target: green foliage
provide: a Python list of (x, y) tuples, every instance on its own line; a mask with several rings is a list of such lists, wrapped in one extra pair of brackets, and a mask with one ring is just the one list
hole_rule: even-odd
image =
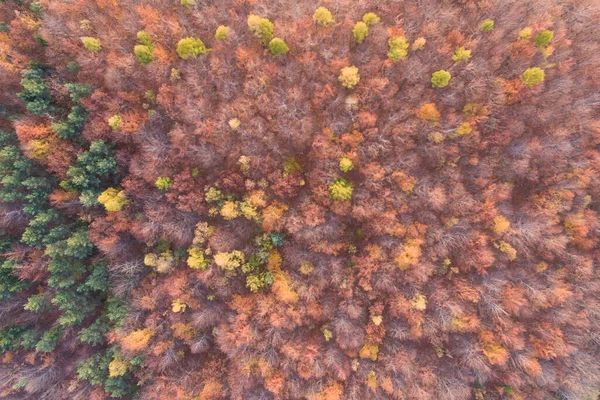
[(18, 277), (13, 274), (15, 265), (17, 264), (16, 260), (8, 259), (9, 260), (0, 261), (0, 300), (9, 299), (13, 294), (18, 293), (24, 289), (28, 286), (27, 282), (19, 279)]
[(480, 30), (483, 32), (489, 32), (493, 29), (494, 25), (494, 20), (490, 19), (485, 19), (480, 26)]
[(380, 19), (375, 13), (371, 12), (363, 15), (362, 20), (367, 26), (371, 26), (372, 25), (380, 22)]
[(78, 379), (86, 381), (95, 386), (103, 385), (108, 377), (108, 367), (112, 359), (112, 351), (107, 351), (102, 353), (98, 353), (80, 362), (77, 367), (77, 371)]
[(534, 42), (535, 41), (536, 46), (543, 48), (548, 46), (552, 40), (553, 38), (553, 32), (549, 30), (546, 30), (535, 36)]
[(44, 10), (40, 3), (36, 1), (30, 4), (29, 8), (31, 11), (39, 16), (41, 16), (42, 15)]
[(269, 44), (269, 48), (272, 54), (276, 56), (287, 53), (289, 49), (286, 43), (280, 38), (275, 38), (271, 40)]
[(226, 26), (220, 25), (216, 30), (214, 37), (218, 40), (224, 40), (228, 38), (230, 28)]
[(262, 44), (265, 46), (267, 46), (273, 38), (273, 34), (274, 26), (272, 22), (265, 18), (262, 18), (251, 13), (248, 17), (247, 22), (249, 29), (255, 37), (261, 40)]
[(120, 299), (115, 297), (111, 297), (106, 301), (105, 306), (105, 314), (109, 321), (113, 325), (120, 326), (120, 325), (126, 316), (128, 311), (126, 306)]
[(80, 100), (80, 98), (88, 95), (92, 92), (89, 86), (85, 84), (72, 83), (68, 83), (64, 85), (67, 90), (68, 91), (72, 101), (78, 103)]
[(0, 330), (0, 351), (5, 352), (10, 351), (20, 346), (21, 342), (22, 333), (27, 329), (23, 326), (9, 326)]
[(354, 25), (352, 33), (355, 40), (358, 44), (362, 43), (368, 35), (369, 31), (368, 25), (364, 22), (363, 21), (359, 21)]
[(190, 9), (196, 5), (196, 0), (181, 0), (180, 2), (182, 6), (188, 9)]
[(270, 234), (270, 238), (273, 245), (273, 246), (278, 247), (283, 246), (284, 242), (284, 236), (282, 233), (276, 232)]
[(340, 200), (342, 201), (351, 199), (353, 191), (353, 184), (344, 178), (336, 178), (329, 186), (329, 191), (330, 197), (334, 200)]
[(24, 309), (33, 312), (39, 312), (43, 311), (48, 305), (48, 295), (45, 293), (41, 293), (36, 295), (31, 295), (28, 299), (27, 303), (24, 305)]
[(80, 38), (83, 44), (86, 49), (93, 53), (100, 51), (102, 47), (100, 42), (97, 38), (89, 37), (82, 37)]
[(35, 349), (36, 353), (45, 352), (51, 352), (56, 346), (60, 340), (62, 332), (60, 326), (54, 326), (45, 332), (37, 343), (36, 342)]
[(71, 73), (76, 73), (79, 71), (80, 67), (78, 63), (74, 61), (72, 61), (67, 64), (67, 70)]
[(453, 61), (457, 62), (455, 63), (459, 63), (462, 61), (468, 61), (471, 57), (471, 50), (468, 50), (463, 47), (457, 47), (452, 57)]
[(190, 58), (195, 58), (201, 54), (205, 54), (209, 51), (206, 47), (201, 39), (193, 37), (186, 37), (188, 38), (181, 39), (178, 43), (176, 52), (182, 59), (186, 60)]
[(409, 44), (405, 37), (401, 36), (393, 36), (388, 39), (389, 50), (387, 54), (388, 58), (396, 62), (407, 57)]
[(333, 16), (332, 15), (330, 11), (326, 8), (321, 6), (316, 9), (313, 15), (313, 20), (323, 27), (327, 27), (334, 22)]
[(60, 183), (61, 187), (67, 190), (80, 192), (80, 202), (84, 207), (88, 207), (99, 204), (97, 199), (101, 192), (101, 188), (105, 182), (110, 184), (115, 182), (117, 165), (112, 146), (100, 140), (91, 143), (89, 150), (77, 157), (77, 162), (68, 169), (67, 173), (68, 179)]
[(95, 302), (90, 298), (71, 289), (56, 290), (57, 291), (51, 303), (57, 305), (62, 314), (59, 317), (57, 321), (60, 325), (65, 327), (79, 325), (93, 312), (96, 306)]
[(54, 230), (50, 228), (50, 224), (54, 223), (58, 220), (59, 216), (58, 212), (53, 209), (47, 209), (49, 210), (42, 211), (36, 214), (30, 221), (21, 238), (21, 241), (26, 244), (33, 247), (40, 247), (45, 244), (52, 242), (54, 238), (53, 232), (59, 233), (60, 229)]
[(528, 87), (532, 87), (537, 85), (541, 83), (545, 80), (545, 74), (544, 70), (538, 67), (532, 67), (534, 68), (529, 68), (522, 74), (520, 78), (523, 83)]
[(39, 33), (35, 33), (33, 36), (35, 42), (40, 45), (40, 46), (45, 47), (48, 45), (46, 41), (43, 39)]
[(170, 189), (173, 184), (172, 178), (168, 177), (158, 177), (155, 183), (156, 188), (160, 190), (166, 191)]
[(108, 290), (110, 286), (109, 272), (105, 264), (98, 264), (93, 268), (91, 272), (88, 276), (83, 284), (79, 286), (77, 290), (81, 292), (87, 293), (96, 291), (97, 292), (104, 292)]
[(50, 89), (42, 77), (42, 71), (38, 69), (23, 70), (21, 84), (23, 91), (17, 94), (26, 104), (26, 109), (36, 115), (43, 115), (49, 112), (55, 111), (55, 107), (52, 106), (51, 101)]
[(51, 125), (52, 129), (56, 134), (59, 138), (66, 139), (74, 140), (80, 137), (81, 131), (86, 120), (87, 116), (87, 111), (82, 107), (76, 104), (71, 110), (67, 117), (67, 121), (56, 122)]
[(451, 74), (447, 71), (443, 70), (440, 70), (433, 73), (432, 76), (431, 80), (432, 86), (438, 88), (442, 88), (447, 86), (451, 78)]
[(102, 318), (97, 318), (92, 324), (87, 327), (82, 329), (79, 333), (78, 338), (82, 343), (89, 344), (94, 346), (105, 342), (104, 335), (109, 329), (109, 324)]
[(152, 62), (153, 60), (152, 50), (149, 46), (145, 45), (136, 45), (134, 48), (134, 53), (136, 56), (138, 60), (142, 65), (146, 65)]

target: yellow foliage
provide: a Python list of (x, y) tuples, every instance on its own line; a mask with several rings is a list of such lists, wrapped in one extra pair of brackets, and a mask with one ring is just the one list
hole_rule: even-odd
[(241, 121), (237, 118), (233, 118), (228, 121), (228, 125), (229, 125), (231, 129), (235, 130), (241, 125)]
[(263, 222), (262, 224), (265, 231), (272, 231), (276, 226), (278, 220), (282, 217), (284, 213), (288, 208), (288, 206), (282, 203), (275, 201), (270, 205), (263, 210), (262, 214)]
[(403, 172), (399, 171), (395, 171), (392, 173), (392, 177), (396, 183), (400, 185), (400, 187), (404, 192), (408, 194), (413, 192), (417, 179), (410, 176)]
[(374, 315), (376, 316), (372, 316), (371, 319), (376, 326), (380, 326), (383, 321), (383, 317), (380, 315)]
[(150, 254), (146, 254), (144, 258), (144, 264), (147, 266), (154, 267), (157, 265), (157, 261), (158, 259), (157, 255), (153, 253), (148, 253)]
[(316, 400), (340, 400), (343, 393), (343, 386), (337, 382), (332, 380), (328, 384), (321, 392), (317, 395)]
[(261, 190), (253, 190), (249, 195), (248, 200), (254, 207), (261, 208), (266, 206), (265, 196), (265, 192)]
[(418, 260), (422, 253), (420, 245), (420, 241), (415, 239), (411, 239), (406, 241), (403, 252), (399, 256), (395, 258), (396, 263), (397, 263), (400, 270), (405, 270), (416, 264)]
[(413, 43), (411, 47), (413, 51), (421, 50), (426, 44), (426, 39), (422, 37), (418, 37)]
[(173, 336), (179, 339), (184, 340), (191, 340), (194, 336), (194, 328), (191, 324), (187, 323), (177, 323), (173, 325), (172, 324), (171, 328), (173, 332)]
[(253, 220), (257, 219), (259, 215), (257, 209), (248, 201), (244, 201), (239, 203), (239, 209), (241, 213), (245, 218), (249, 220)]
[(437, 123), (440, 119), (441, 115), (434, 103), (426, 103), (417, 110), (416, 110), (415, 114), (419, 119), (433, 123)]
[(493, 342), (486, 343), (482, 346), (482, 350), (484, 354), (489, 360), (490, 364), (497, 365), (501, 365), (505, 364), (508, 359), (510, 355), (507, 349), (505, 349), (499, 342), (491, 341)]
[(98, 197), (98, 201), (105, 206), (106, 211), (111, 212), (117, 212), (121, 210), (123, 206), (129, 203), (124, 191), (113, 188), (108, 188)]
[(300, 273), (302, 273), (304, 275), (310, 275), (314, 269), (313, 265), (307, 262), (303, 262), (300, 266)]
[(521, 30), (520, 31), (518, 37), (519, 40), (528, 40), (531, 38), (533, 33), (533, 29), (530, 27), (526, 27)]
[(109, 367), (109, 376), (112, 377), (123, 376), (127, 371), (127, 363), (123, 360), (120, 358), (115, 358), (110, 362)]
[(189, 258), (188, 256), (187, 262), (188, 266), (193, 269), (206, 269), (208, 265), (208, 260), (204, 257), (204, 252), (201, 248), (197, 247), (190, 247), (188, 250)]
[(510, 222), (503, 216), (502, 215), (495, 217), (493, 220), (494, 224), (493, 231), (496, 233), (500, 234), (505, 232), (509, 229), (510, 225)]
[(237, 203), (232, 201), (229, 201), (225, 202), (220, 211), (220, 215), (226, 220), (231, 220), (236, 218), (240, 216), (240, 212), (239, 212)]
[(497, 249), (506, 254), (508, 258), (512, 261), (516, 259), (517, 255), (517, 250), (513, 248), (510, 244), (504, 241), (500, 241), (494, 244), (494, 245)]
[(35, 139), (27, 142), (28, 152), (30, 157), (39, 160), (45, 159), (49, 152), (49, 147), (48, 142), (44, 139)]
[(275, 281), (272, 285), (272, 290), (278, 300), (284, 303), (289, 304), (294, 304), (298, 301), (299, 297), (297, 293), (290, 287), (289, 281), (289, 277), (283, 271), (278, 273), (274, 274)]
[(126, 351), (137, 352), (141, 351), (147, 348), (148, 344), (154, 333), (151, 329), (140, 329), (132, 332), (127, 336), (121, 340), (122, 349)]
[(365, 343), (361, 349), (359, 353), (360, 357), (363, 358), (369, 358), (374, 361), (376, 361), (378, 356), (379, 350), (378, 344), (374, 343)]
[(370, 371), (367, 376), (367, 385), (374, 393), (376, 390), (378, 385), (377, 384), (377, 376), (375, 372), (374, 371)]
[(351, 66), (342, 68), (341, 72), (338, 79), (344, 87), (351, 89), (355, 87), (359, 83), (360, 79), (360, 74), (359, 76), (358, 68), (354, 66)]
[(411, 300), (411, 305), (414, 309), (418, 311), (422, 311), (426, 310), (427, 306), (427, 301), (426, 296), (425, 296), (421, 294), (416, 294)]
[(468, 134), (472, 132), (472, 128), (469, 122), (464, 122), (458, 127), (456, 131), (456, 135), (461, 136), (467, 135)]
[(214, 261), (216, 265), (227, 271), (232, 271), (239, 267), (243, 264), (244, 260), (244, 253), (238, 250), (235, 250), (229, 253), (225, 252), (221, 252), (217, 253), (214, 257)]
[(176, 313), (181, 312), (185, 312), (187, 305), (178, 298), (172, 301), (172, 311)]

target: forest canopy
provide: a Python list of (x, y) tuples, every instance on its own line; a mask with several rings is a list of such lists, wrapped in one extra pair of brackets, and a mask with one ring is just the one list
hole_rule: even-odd
[(600, 394), (600, 80), (600, 5), (597, 0), (429, 0), (339, 1), (255, 0), (0, 0), (0, 398), (13, 399), (362, 400), (366, 399), (449, 400), (472, 399), (596, 400)]

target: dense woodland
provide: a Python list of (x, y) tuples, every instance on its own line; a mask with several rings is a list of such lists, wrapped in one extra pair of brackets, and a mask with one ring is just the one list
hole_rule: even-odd
[(600, 81), (599, 0), (137, 0), (0, 0), (0, 399), (184, 399), (193, 400), (536, 399), (595, 400), (600, 393)]

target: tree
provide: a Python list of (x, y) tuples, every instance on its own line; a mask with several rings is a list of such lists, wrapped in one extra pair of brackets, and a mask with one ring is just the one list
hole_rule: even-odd
[(340, 170), (344, 172), (348, 172), (354, 168), (354, 166), (352, 160), (347, 157), (343, 157), (342, 159), (341, 157), (339, 164)]
[(172, 178), (168, 177), (158, 177), (155, 183), (155, 185), (157, 189), (165, 191), (170, 189), (173, 184)]
[(49, 88), (42, 77), (42, 70), (38, 69), (30, 69), (22, 71), (22, 77), (21, 84), (23, 91), (17, 94), (26, 104), (27, 109), (35, 115), (43, 115), (46, 113), (54, 111), (55, 107), (53, 106)]
[(273, 38), (273, 34), (274, 26), (272, 22), (265, 18), (262, 18), (253, 14), (248, 15), (247, 23), (249, 28), (252, 34), (259, 39), (265, 46), (270, 43)]
[(229, 32), (230, 28), (226, 26), (220, 25), (216, 30), (214, 37), (218, 40), (224, 40), (228, 38), (229, 36)]
[(360, 44), (365, 40), (368, 35), (369, 31), (368, 25), (364, 22), (362, 21), (358, 21), (354, 26), (352, 33), (355, 40), (358, 44)]
[(82, 37), (80, 38), (83, 44), (86, 49), (93, 53), (95, 53), (101, 50), (102, 48), (100, 41), (96, 38), (90, 37)]
[(326, 8), (321, 6), (316, 9), (313, 15), (313, 20), (323, 27), (327, 27), (333, 23), (334, 23), (334, 19), (330, 11)]
[(108, 212), (117, 212), (121, 210), (123, 206), (129, 203), (129, 201), (126, 196), (123, 190), (121, 190), (114, 188), (108, 188), (98, 197), (98, 201), (103, 205)]
[(362, 20), (367, 26), (371, 26), (372, 25), (380, 22), (380, 19), (375, 13), (371, 12), (370, 12), (363, 15)]
[(455, 63), (459, 63), (463, 61), (468, 61), (471, 57), (471, 50), (468, 50), (463, 47), (457, 47), (452, 57), (453, 61), (455, 61)]
[(138, 60), (142, 65), (146, 65), (152, 62), (153, 58), (152, 51), (150, 47), (145, 45), (136, 45), (134, 48), (134, 53), (136, 56)]
[(351, 89), (355, 87), (360, 81), (360, 76), (358, 72), (358, 68), (354, 66), (349, 66), (351, 67), (346, 67), (342, 68), (341, 72), (338, 79), (344, 87)]
[(396, 62), (407, 57), (409, 44), (405, 37), (401, 36), (393, 36), (388, 39), (389, 50), (387, 54), (389, 58)]
[(442, 88), (447, 86), (451, 78), (451, 74), (447, 71), (443, 70), (435, 71), (432, 75), (431, 82), (433, 87), (438, 88)]
[(532, 87), (544, 82), (545, 78), (545, 74), (544, 70), (538, 67), (532, 67), (534, 68), (529, 68), (525, 71), (523, 73), (520, 78), (523, 83), (528, 87)]
[(494, 20), (490, 19), (487, 19), (483, 21), (480, 26), (480, 30), (483, 32), (489, 32), (493, 29), (494, 25)]
[(329, 186), (329, 194), (332, 199), (337, 200), (350, 200), (352, 196), (353, 190), (353, 184), (344, 178), (336, 178)]
[(182, 39), (178, 42), (176, 52), (182, 59), (186, 60), (190, 58), (196, 58), (198, 55), (205, 54), (209, 51), (206, 47), (201, 39), (193, 37), (188, 37)]
[(549, 45), (553, 38), (553, 32), (549, 30), (545, 30), (536, 36), (534, 40), (536, 45), (537, 46), (541, 48), (547, 47)]
[(75, 164), (68, 169), (67, 173), (68, 179), (60, 183), (61, 187), (67, 190), (76, 191), (80, 192), (80, 202), (85, 207), (89, 207), (98, 204), (98, 198), (101, 192), (101, 188), (104, 182), (113, 183), (116, 177), (116, 170), (117, 166), (112, 147), (103, 141), (99, 140), (91, 143), (89, 150), (78, 156)]
[(271, 40), (269, 44), (269, 48), (272, 54), (276, 56), (287, 53), (289, 49), (287, 45), (282, 39), (279, 38), (275, 38)]

